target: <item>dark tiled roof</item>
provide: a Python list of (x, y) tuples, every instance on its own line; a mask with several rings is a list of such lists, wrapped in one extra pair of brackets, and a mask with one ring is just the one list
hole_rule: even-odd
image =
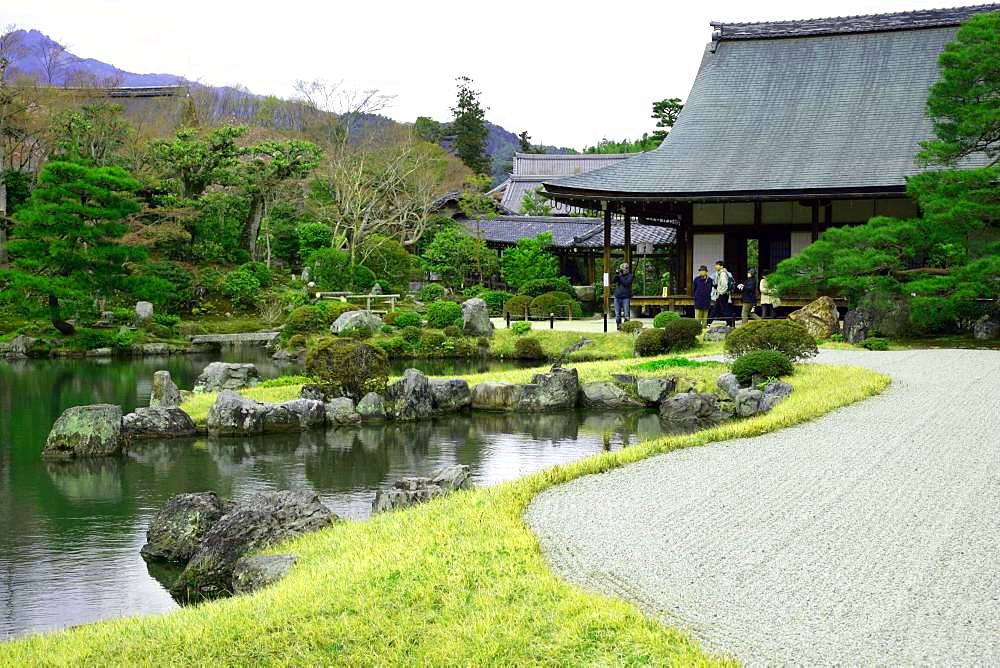
[[(532, 238), (546, 232), (553, 234), (553, 248), (603, 248), (603, 221), (598, 218), (565, 217), (501, 216), (493, 219), (462, 221), (471, 234), (478, 235), (487, 242), (512, 245), (522, 238)], [(660, 246), (672, 244), (675, 238), (675, 230), (669, 227), (640, 224), (633, 221), (631, 227), (633, 244), (650, 243)], [(624, 247), (624, 223), (620, 220), (612, 220), (612, 247)]]
[(919, 171), (913, 162), (920, 141), (933, 136), (926, 110), (928, 87), (939, 78), (937, 58), (958, 29), (954, 26), (878, 32), (853, 32), (794, 39), (724, 39), (706, 49), (696, 80), (675, 126), (659, 148), (611, 166), (574, 177), (545, 181), (548, 193), (566, 195), (571, 204), (602, 193), (699, 199), (836, 190), (856, 192), (902, 192), (907, 177)]
[(711, 22), (716, 31), (712, 38), (722, 40), (767, 39), (851, 33), (876, 32), (955, 26), (976, 14), (1000, 9), (1000, 3), (963, 7), (921, 10), (884, 14), (865, 15), (786, 21), (743, 23)]
[(513, 157), (512, 164), (512, 171), (514, 176), (536, 176), (549, 177), (570, 176), (595, 170), (634, 157), (636, 153), (626, 154), (533, 154), (516, 152)]

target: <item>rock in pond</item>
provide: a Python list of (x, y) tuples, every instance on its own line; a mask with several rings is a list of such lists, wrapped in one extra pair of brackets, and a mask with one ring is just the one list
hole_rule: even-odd
[(121, 453), (122, 447), (121, 431), (122, 425), (122, 412), (120, 406), (107, 404), (90, 405), (70, 407), (58, 418), (48, 436), (42, 457), (51, 458), (63, 458), (113, 456)]
[(374, 332), (378, 332), (383, 325), (383, 321), (378, 315), (366, 310), (358, 310), (356, 311), (349, 311), (341, 314), (330, 327), (330, 333), (336, 335), (346, 333), (358, 329), (366, 328)]
[(805, 327), (814, 338), (821, 339), (826, 338), (840, 330), (839, 313), (835, 303), (829, 296), (822, 296), (798, 310), (789, 313), (788, 319)]
[(695, 421), (719, 419), (724, 416), (718, 411), (717, 399), (715, 395), (691, 392), (673, 395), (662, 403), (660, 409), (661, 418), (667, 420), (678, 420)]
[(463, 302), (461, 306), (463, 323), (463, 331), (466, 336), (473, 336), (478, 337), (483, 336), (488, 338), (493, 336), (494, 331), (494, 327), (490, 319), (488, 308), (484, 300), (477, 297)]
[(172, 379), (169, 371), (165, 370), (159, 370), (154, 373), (152, 389), (149, 402), (149, 408), (169, 408), (178, 407), (182, 402), (180, 391)]
[(291, 555), (280, 555), (263, 554), (240, 558), (235, 565), (232, 576), (233, 591), (237, 594), (251, 593), (276, 582), (282, 578), (296, 564), (296, 558)]
[(264, 417), (264, 408), (262, 404), (246, 398), (230, 390), (223, 390), (219, 394), (214, 404), (209, 410), (206, 421), (206, 425), (209, 433), (217, 435), (235, 435), (258, 434), (263, 433)]
[(198, 549), (202, 539), (207, 532), (224, 514), (224, 506), (214, 492), (178, 494), (167, 501), (151, 520), (147, 534), (147, 542), (142, 547), (140, 551), (144, 557), (181, 563), (185, 563), (192, 558)]
[(194, 392), (212, 392), (238, 389), (255, 385), (260, 382), (259, 372), (254, 364), (247, 364), (220, 362), (213, 362), (204, 369), (196, 381), (194, 387)]
[(198, 429), (188, 414), (178, 408), (151, 408), (141, 407), (126, 415), (122, 420), (122, 432), (125, 437), (130, 440), (186, 437), (195, 435)]
[(353, 400), (347, 397), (339, 397), (331, 399), (324, 404), (325, 409), (326, 423), (331, 426), (338, 425), (352, 425), (361, 422), (361, 415), (355, 410), (355, 406)]
[(385, 419), (386, 415), (386, 410), (383, 398), (377, 392), (368, 392), (357, 404), (356, 410), (362, 420), (372, 420)]
[(5, 356), (11, 359), (22, 359), (27, 358), (37, 339), (22, 334), (13, 339), (6, 350)]
[(174, 594), (182, 598), (194, 598), (227, 594), (233, 591), (232, 575), (237, 562), (247, 554), (283, 540), (328, 526), (338, 518), (323, 505), (316, 494), (300, 491), (260, 492), (236, 503), (205, 533), (197, 550), (171, 589)]
[(610, 382), (592, 382), (581, 385), (579, 399), (581, 405), (594, 408), (624, 408), (637, 407), (641, 405), (638, 401), (630, 396), (619, 386)]
[(461, 411), (471, 406), (471, 394), (467, 381), (459, 379), (434, 379), (429, 381), (432, 398), (433, 409), (437, 413), (452, 413)]
[(513, 410), (517, 407), (523, 386), (505, 382), (486, 381), (473, 386), (471, 392), (472, 407), (477, 410), (490, 411), (506, 411)]
[(397, 480), (392, 488), (378, 491), (373, 504), (373, 512), (377, 513), (411, 506), (437, 497), (458, 489), (471, 487), (470, 467), (466, 465), (454, 465), (437, 472), (433, 478), (421, 477), (408, 477)]
[(640, 400), (644, 401), (648, 405), (659, 405), (673, 390), (675, 386), (675, 382), (673, 378), (639, 378), (636, 383), (636, 392)]
[(401, 378), (387, 387), (386, 396), (387, 412), (400, 421), (411, 421), (428, 418), (433, 414), (433, 400), (429, 378), (417, 369), (410, 368), (405, 370)]
[(326, 411), (323, 403), (315, 400), (301, 398), (281, 403), (269, 404), (261, 404), (263, 411), (262, 433), (276, 433), (302, 431), (322, 427), (326, 420)]
[(574, 368), (564, 368), (558, 365), (553, 365), (549, 372), (534, 375), (531, 383), (522, 386), (517, 402), (518, 410), (537, 411), (564, 410), (574, 408), (578, 400), (579, 386), (578, 371)]

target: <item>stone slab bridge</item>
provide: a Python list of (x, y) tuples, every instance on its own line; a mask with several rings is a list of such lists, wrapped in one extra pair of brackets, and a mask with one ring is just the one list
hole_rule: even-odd
[(189, 337), (190, 343), (195, 344), (268, 344), (278, 338), (280, 332), (274, 331), (266, 331), (262, 332), (249, 332), (229, 334), (217, 334), (195, 335)]

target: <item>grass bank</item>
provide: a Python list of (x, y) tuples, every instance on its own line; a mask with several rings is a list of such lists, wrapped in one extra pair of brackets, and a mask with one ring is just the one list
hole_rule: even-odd
[(750, 437), (805, 421), (880, 392), (890, 382), (886, 376), (862, 369), (811, 364), (799, 366), (790, 380), (796, 391), (769, 413), (689, 435), (659, 438), (621, 451), (604, 453), (497, 486), (460, 492), (404, 511), (382, 515), (365, 522), (347, 522), (275, 547), (274, 551), (295, 553), (300, 561), (283, 581), (254, 595), (213, 602), (160, 616), (114, 620), (0, 644), (0, 665), (230, 665), (584, 665), (704, 665), (734, 663), (705, 653), (685, 635), (646, 618), (637, 609), (623, 601), (580, 591), (555, 577), (544, 562), (537, 540), (523, 522), (522, 515), (535, 494), (554, 485), (669, 451), (726, 439)]

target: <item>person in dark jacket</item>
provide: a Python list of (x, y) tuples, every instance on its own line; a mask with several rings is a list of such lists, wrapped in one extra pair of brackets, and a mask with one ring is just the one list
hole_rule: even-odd
[(750, 317), (757, 319), (761, 319), (754, 311), (757, 301), (756, 284), (755, 275), (753, 269), (748, 269), (746, 280), (736, 287), (741, 290), (742, 307), (741, 314), (741, 319), (743, 324), (747, 323)]
[(630, 318), (630, 300), (632, 296), (632, 287), (634, 276), (627, 263), (623, 263), (619, 268), (615, 275), (613, 281), (614, 295), (614, 306), (616, 325), (620, 327), (622, 320), (628, 321)]
[(707, 326), (708, 314), (711, 307), (711, 295), (714, 284), (708, 273), (708, 269), (706, 265), (701, 265), (698, 270), (698, 274), (694, 279), (694, 299), (695, 319), (701, 322), (703, 328)]

